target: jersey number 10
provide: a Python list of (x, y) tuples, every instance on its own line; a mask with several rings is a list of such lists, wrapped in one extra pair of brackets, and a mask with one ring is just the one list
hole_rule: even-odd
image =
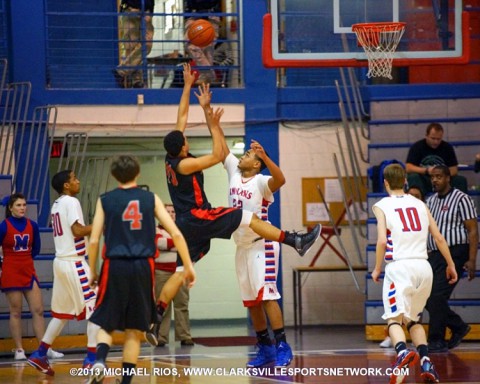
[(421, 231), (421, 224), (418, 213), (417, 209), (414, 207), (407, 208), (399, 208), (394, 211), (398, 213), (403, 226), (403, 232), (417, 231)]

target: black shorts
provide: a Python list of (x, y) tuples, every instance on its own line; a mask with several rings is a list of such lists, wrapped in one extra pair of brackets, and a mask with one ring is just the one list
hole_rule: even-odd
[[(193, 209), (189, 212), (176, 216), (176, 224), (181, 231), (187, 243), (192, 261), (195, 262), (201, 258), (209, 251), (211, 239), (216, 238), (229, 239), (234, 231), (238, 228), (241, 222), (243, 213), (242, 209), (219, 207), (210, 209)], [(177, 258), (177, 264), (182, 265), (181, 259)]]
[(148, 331), (156, 313), (153, 287), (154, 275), (154, 258), (124, 258), (120, 259), (105, 259), (101, 271), (95, 311), (89, 320), (108, 332), (116, 330), (123, 331), (127, 329), (133, 329), (141, 331)]

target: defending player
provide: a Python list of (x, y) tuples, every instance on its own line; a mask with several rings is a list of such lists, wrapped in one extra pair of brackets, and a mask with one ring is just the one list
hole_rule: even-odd
[[(276, 281), (279, 264), (279, 243), (262, 239), (249, 228), (239, 228), (234, 232), (233, 237), (237, 245), (236, 256), (236, 271), (244, 306), (248, 308), (251, 320), (257, 335), (258, 345), (257, 357), (247, 363), (247, 367), (259, 367), (274, 362), (277, 367), (289, 365), (293, 357), (292, 351), (286, 340), (282, 312), (277, 300), (281, 297), (278, 291)], [(285, 182), (285, 178), (281, 170), (268, 156), (261, 145), (253, 139), (249, 150), (238, 160), (230, 151), (224, 139), (223, 141), (224, 164), (229, 176), (229, 205), (233, 207), (241, 207), (253, 212), (263, 220), (268, 222), (268, 209), (275, 199), (273, 195)], [(268, 330), (267, 316), (275, 339), (275, 345), (272, 344)], [(267, 167), (271, 176), (266, 176), (259, 173)]]

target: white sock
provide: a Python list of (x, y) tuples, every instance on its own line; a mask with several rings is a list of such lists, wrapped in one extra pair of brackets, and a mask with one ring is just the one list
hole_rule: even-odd
[(42, 339), (42, 341), (46, 343), (47, 344), (51, 345), (56, 338), (61, 332), (63, 328), (68, 320), (64, 319), (52, 318), (49, 323)]
[(100, 328), (97, 324), (91, 323), (89, 320), (87, 323), (87, 347), (90, 348), (95, 348), (97, 344), (97, 340), (96, 338), (98, 331)]

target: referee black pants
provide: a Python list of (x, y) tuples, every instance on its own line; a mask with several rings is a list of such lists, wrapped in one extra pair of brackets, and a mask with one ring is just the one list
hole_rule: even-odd
[[(433, 251), (428, 254), (428, 259), (433, 271), (433, 282), (431, 294), (426, 304), (426, 308), (429, 313), (429, 324), (428, 341), (431, 342), (445, 341), (445, 336), (446, 328), (448, 328), (453, 332), (461, 332), (465, 329), (466, 324), (459, 315), (449, 308), (448, 301), (458, 281), (454, 284), (449, 284), (446, 275), (446, 267), (447, 265), (445, 260), (439, 251)], [(469, 244), (462, 244), (449, 247), (459, 279), (461, 278), (464, 272), (463, 267), (469, 257)]]

